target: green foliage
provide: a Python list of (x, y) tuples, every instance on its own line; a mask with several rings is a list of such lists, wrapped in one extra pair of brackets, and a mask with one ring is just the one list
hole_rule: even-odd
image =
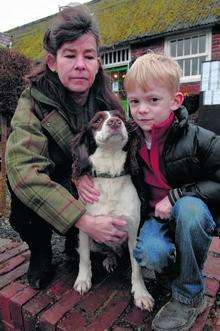
[(24, 81), (24, 77), (27, 73), (30, 67), (30, 61), (22, 55), (16, 52), (6, 48), (0, 48), (0, 112), (4, 113), (5, 116), (10, 120), (15, 110), (19, 96), (24, 88), (25, 83)]

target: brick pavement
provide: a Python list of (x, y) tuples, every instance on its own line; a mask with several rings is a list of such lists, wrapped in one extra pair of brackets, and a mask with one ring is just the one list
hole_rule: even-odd
[[(148, 289), (156, 299), (155, 310), (151, 313), (138, 309), (134, 306), (130, 292), (130, 273), (127, 260), (122, 260), (116, 272), (109, 275), (104, 271), (99, 262), (95, 266), (93, 288), (87, 294), (82, 296), (75, 292), (72, 287), (77, 273), (73, 271), (74, 267), (73, 262), (63, 259), (56, 261), (56, 276), (52, 283), (43, 291), (36, 291), (28, 286), (25, 275), (28, 267), (29, 253), (26, 245), (3, 239), (0, 246), (0, 330), (11, 331), (29, 331), (33, 330), (48, 331), (72, 331), (83, 330), (98, 331), (109, 330), (116, 331), (135, 330), (139, 331), (146, 330), (151, 330), (151, 321), (156, 312), (168, 299), (167, 293), (163, 292), (154, 279), (146, 280)], [(207, 308), (199, 317), (191, 330), (196, 331), (220, 330), (220, 308), (216, 306), (220, 299), (218, 295), (220, 280), (220, 240), (214, 237), (205, 266), (204, 271), (205, 275)]]

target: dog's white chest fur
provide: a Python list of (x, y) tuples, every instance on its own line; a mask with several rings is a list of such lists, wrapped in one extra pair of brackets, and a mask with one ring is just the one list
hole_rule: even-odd
[[(135, 188), (131, 180), (130, 175), (124, 175), (119, 177), (111, 178), (106, 178), (98, 177), (94, 178), (95, 185), (96, 185), (100, 193), (99, 201), (92, 204), (87, 205), (87, 209), (89, 213), (94, 216), (104, 215), (115, 216), (121, 216), (130, 219), (130, 217), (137, 217), (137, 220), (139, 220), (140, 215), (140, 204), (138, 196)], [(126, 153), (121, 151), (113, 155), (112, 156), (110, 152), (107, 159), (107, 154), (106, 152), (103, 158), (103, 153), (100, 153), (99, 148), (90, 158), (91, 161), (96, 171), (97, 175), (100, 173), (108, 173), (114, 176), (120, 175), (123, 170), (123, 168), (126, 156)]]
[[(87, 209), (89, 213), (94, 216), (102, 215), (117, 216), (125, 216), (126, 219), (132, 217), (136, 217), (139, 221), (140, 215), (140, 204), (136, 189), (133, 184), (129, 175), (118, 176), (120, 177), (111, 178), (107, 178), (97, 177), (93, 179), (100, 193), (99, 201), (92, 204), (87, 205)], [(123, 170), (123, 168), (126, 156), (125, 152), (116, 153), (107, 157), (107, 153), (106, 152), (103, 158), (103, 153), (100, 153), (99, 148), (90, 158), (98, 176), (99, 173), (108, 173), (114, 176), (120, 175)]]

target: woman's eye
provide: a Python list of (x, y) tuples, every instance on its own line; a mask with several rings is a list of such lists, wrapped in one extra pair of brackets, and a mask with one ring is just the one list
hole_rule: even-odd
[(156, 98), (151, 98), (151, 101), (154, 103), (158, 101), (160, 99)]
[(69, 58), (74, 58), (75, 56), (71, 54), (72, 55), (67, 55), (64, 57)]
[(87, 56), (84, 58), (91, 60), (95, 59), (94, 58), (94, 56)]

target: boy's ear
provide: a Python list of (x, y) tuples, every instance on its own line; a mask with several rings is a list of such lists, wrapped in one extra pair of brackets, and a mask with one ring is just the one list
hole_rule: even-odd
[(184, 97), (182, 93), (181, 92), (177, 92), (174, 97), (173, 100), (171, 108), (172, 111), (173, 109), (173, 111), (179, 108), (182, 104), (184, 100)]
[(57, 68), (56, 62), (56, 58), (53, 54), (49, 53), (48, 55), (47, 53), (46, 59), (46, 63), (49, 68), (52, 72), (56, 72)]

